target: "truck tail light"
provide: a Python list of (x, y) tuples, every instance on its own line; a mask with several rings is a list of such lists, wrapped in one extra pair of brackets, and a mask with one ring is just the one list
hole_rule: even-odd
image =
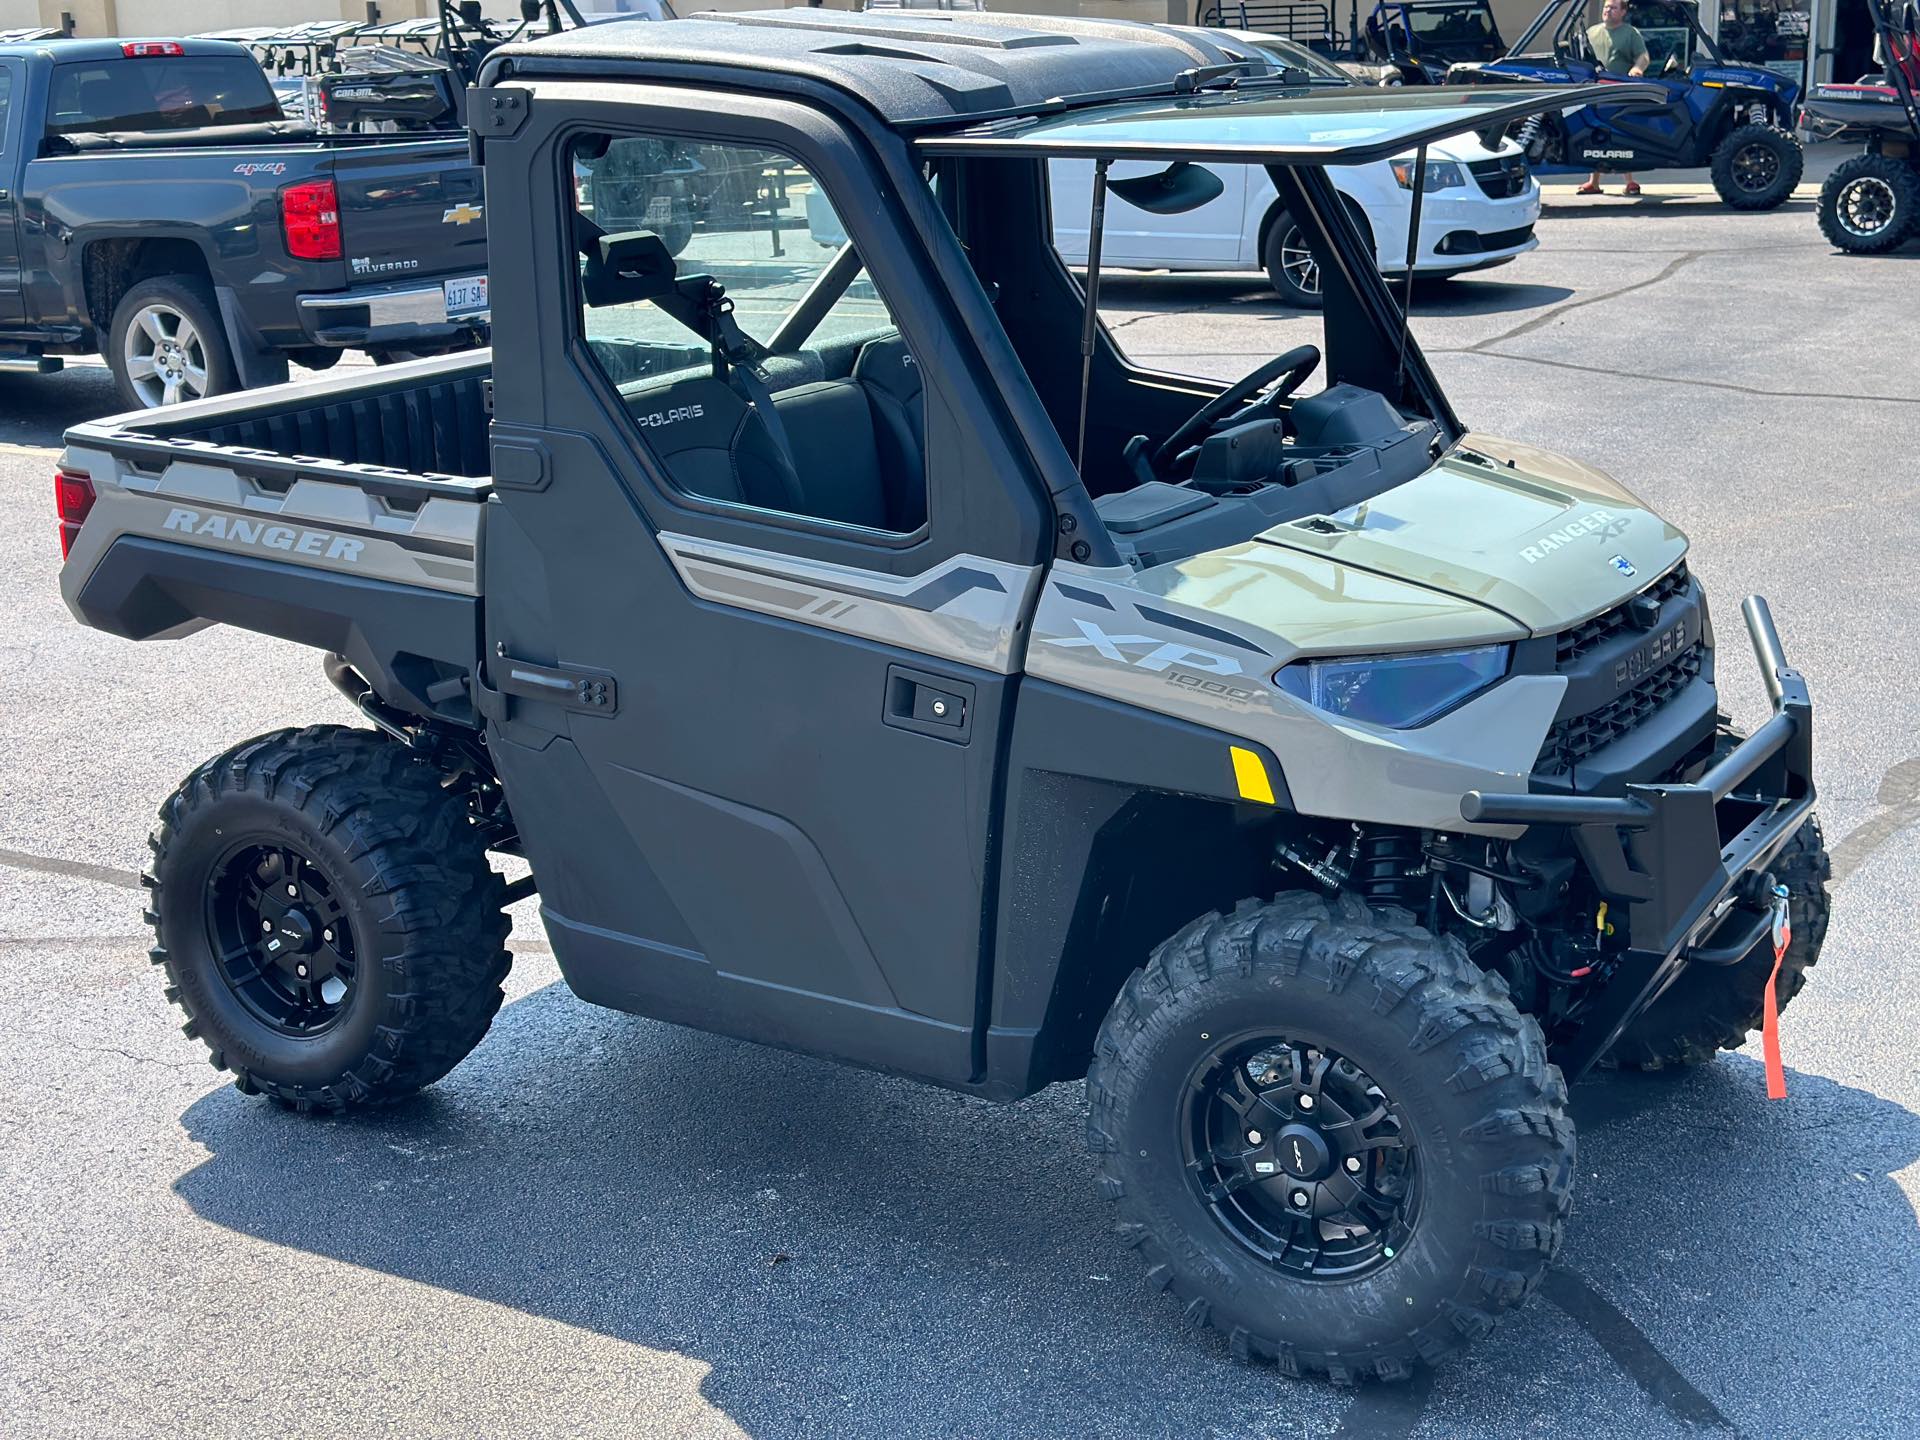
[(63, 560), (70, 554), (72, 543), (95, 503), (96, 495), (89, 476), (56, 470), (55, 491)]
[(290, 185), (280, 192), (282, 222), (288, 253), (295, 258), (314, 260), (339, 259), (343, 254), (336, 186), (330, 179)]
[(182, 57), (185, 53), (183, 44), (176, 41), (136, 41), (123, 44), (122, 49), (123, 57), (130, 58)]

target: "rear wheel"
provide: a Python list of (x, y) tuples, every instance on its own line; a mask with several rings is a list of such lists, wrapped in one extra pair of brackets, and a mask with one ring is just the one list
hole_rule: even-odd
[(141, 281), (126, 292), (113, 313), (106, 357), (122, 397), (131, 408), (154, 408), (213, 396), (239, 388), (237, 372), (213, 291), (204, 279), (187, 275), (168, 275)]
[(1920, 176), (1908, 161), (1879, 154), (1861, 154), (1838, 165), (1822, 186), (1818, 207), (1819, 224), (1825, 237), (1838, 249), (1861, 254), (1882, 253), (1896, 248), (1914, 231), (1920, 211)]
[(1324, 1373), (1339, 1381), (1402, 1378), (1482, 1334), (1533, 1290), (1559, 1245), (1570, 1202), (1575, 1147), (1564, 1085), (1535, 1022), (1517, 1013), (1502, 982), (1478, 969), (1455, 940), (1431, 936), (1401, 910), (1374, 910), (1354, 899), (1289, 894), (1198, 920), (1161, 946), (1124, 987), (1103, 1024), (1088, 1078), (1089, 1135), (1123, 1243), (1141, 1251), (1149, 1284), (1178, 1296), (1188, 1323), (1220, 1329), (1237, 1358), (1274, 1360), (1287, 1374)]
[(1736, 209), (1756, 211), (1774, 209), (1787, 200), (1799, 183), (1804, 169), (1804, 151), (1792, 134), (1768, 124), (1754, 123), (1735, 128), (1712, 153), (1710, 171), (1714, 185), (1723, 202)]
[[(1762, 940), (1744, 959), (1731, 966), (1694, 965), (1685, 970), (1674, 984), (1629, 1024), (1601, 1061), (1606, 1067), (1639, 1070), (1679, 1069), (1711, 1061), (1721, 1049), (1737, 1049), (1762, 1022), (1765, 992), (1774, 961), (1771, 940)], [(1829, 901), (1825, 886), (1832, 870), (1818, 819), (1809, 819), (1773, 862), (1775, 880), (1787, 888), (1791, 934), (1775, 987), (1777, 1002), (1783, 1009), (1805, 985), (1808, 969), (1817, 961), (1828, 923)]]
[(383, 735), (339, 727), (315, 727), (252, 739), (202, 766), (165, 803), (153, 841), (152, 959), (166, 971), (168, 997), (186, 1016), (184, 1032), (207, 1043), (214, 1066), (231, 1070), (244, 1093), (263, 1092), (295, 1108), (331, 1110), (400, 1098), (444, 1076), (482, 1038), (502, 1000), (501, 981), (509, 970), (502, 879), (490, 869), (461, 797), (440, 785), (440, 775)]

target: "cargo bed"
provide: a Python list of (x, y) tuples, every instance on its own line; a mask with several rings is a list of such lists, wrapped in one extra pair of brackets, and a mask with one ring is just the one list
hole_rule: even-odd
[(94, 496), (61, 579), (68, 607), (86, 623), (135, 640), (185, 634), (214, 623), (228, 623), (341, 653), (389, 699), (422, 713), (473, 724), (472, 700), (464, 682), (476, 669), (480, 628), (478, 557), (483, 502), (488, 495), (488, 395), (492, 353), (482, 350), (83, 423), (67, 432), (61, 473), (85, 479)]

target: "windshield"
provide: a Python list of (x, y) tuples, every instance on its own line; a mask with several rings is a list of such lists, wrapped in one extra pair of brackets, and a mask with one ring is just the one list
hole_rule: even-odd
[(1457, 89), (1437, 87), (1341, 87), (1317, 93), (1260, 85), (1167, 98), (1092, 105), (1040, 117), (994, 122), (921, 138), (916, 144), (923, 153), (1174, 159), (1292, 165), (1346, 165), (1381, 160), (1447, 136), (1492, 130), (1529, 114), (1570, 109), (1601, 100), (1614, 108), (1659, 103), (1666, 93), (1654, 84), (1615, 84), (1552, 86), (1518, 84)]
[(46, 128), (50, 134), (178, 129), (278, 121), (284, 117), (264, 72), (250, 56), (229, 54), (179, 57), (151, 57), (97, 60), (57, 66), (53, 73)]
[(1305, 71), (1316, 81), (1329, 81), (1340, 84), (1352, 84), (1351, 78), (1336, 66), (1302, 45), (1282, 37), (1262, 34), (1235, 34), (1233, 38), (1262, 52), (1279, 66)]

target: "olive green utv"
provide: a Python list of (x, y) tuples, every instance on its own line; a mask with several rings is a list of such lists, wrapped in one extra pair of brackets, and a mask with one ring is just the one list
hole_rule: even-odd
[[(66, 601), (84, 623), (140, 640), (228, 622), (314, 646), (368, 728), (318, 727), (250, 739), (195, 772), (162, 807), (149, 914), (170, 998), (242, 1090), (319, 1112), (390, 1100), (440, 1079), (481, 1039), (502, 997), (508, 903), (533, 892), (565, 981), (585, 1000), (1010, 1100), (1085, 1077), (1099, 1186), (1151, 1283), (1239, 1355), (1341, 1380), (1401, 1377), (1479, 1335), (1533, 1291), (1562, 1241), (1576, 1169), (1565, 1082), (1602, 1063), (1654, 1068), (1704, 1062), (1797, 992), (1826, 924), (1807, 696), (1759, 599), (1743, 609), (1773, 714), (1744, 738), (1718, 712), (1715, 632), (1682, 535), (1590, 467), (1467, 429), (1448, 403), (1324, 167), (1413, 156), (1433, 140), (1592, 100), (1586, 89), (1318, 89), (1218, 33), (1044, 17), (795, 10), (587, 28), (490, 53), (468, 107), (487, 175), (494, 331), (513, 345), (75, 427), (59, 480)], [(1141, 368), (1098, 323), (1100, 235), (1110, 205), (1182, 213), (1220, 193), (1213, 166), (1264, 164), (1323, 275), (1322, 334), (1228, 385)], [(594, 197), (679, 181), (691, 155), (746, 180), (752, 203), (701, 210), (670, 242)], [(1052, 250), (1047, 163), (1093, 162), (1090, 268), (1076, 277)], [(507, 886), (488, 853), (523, 858), (531, 876)]]

